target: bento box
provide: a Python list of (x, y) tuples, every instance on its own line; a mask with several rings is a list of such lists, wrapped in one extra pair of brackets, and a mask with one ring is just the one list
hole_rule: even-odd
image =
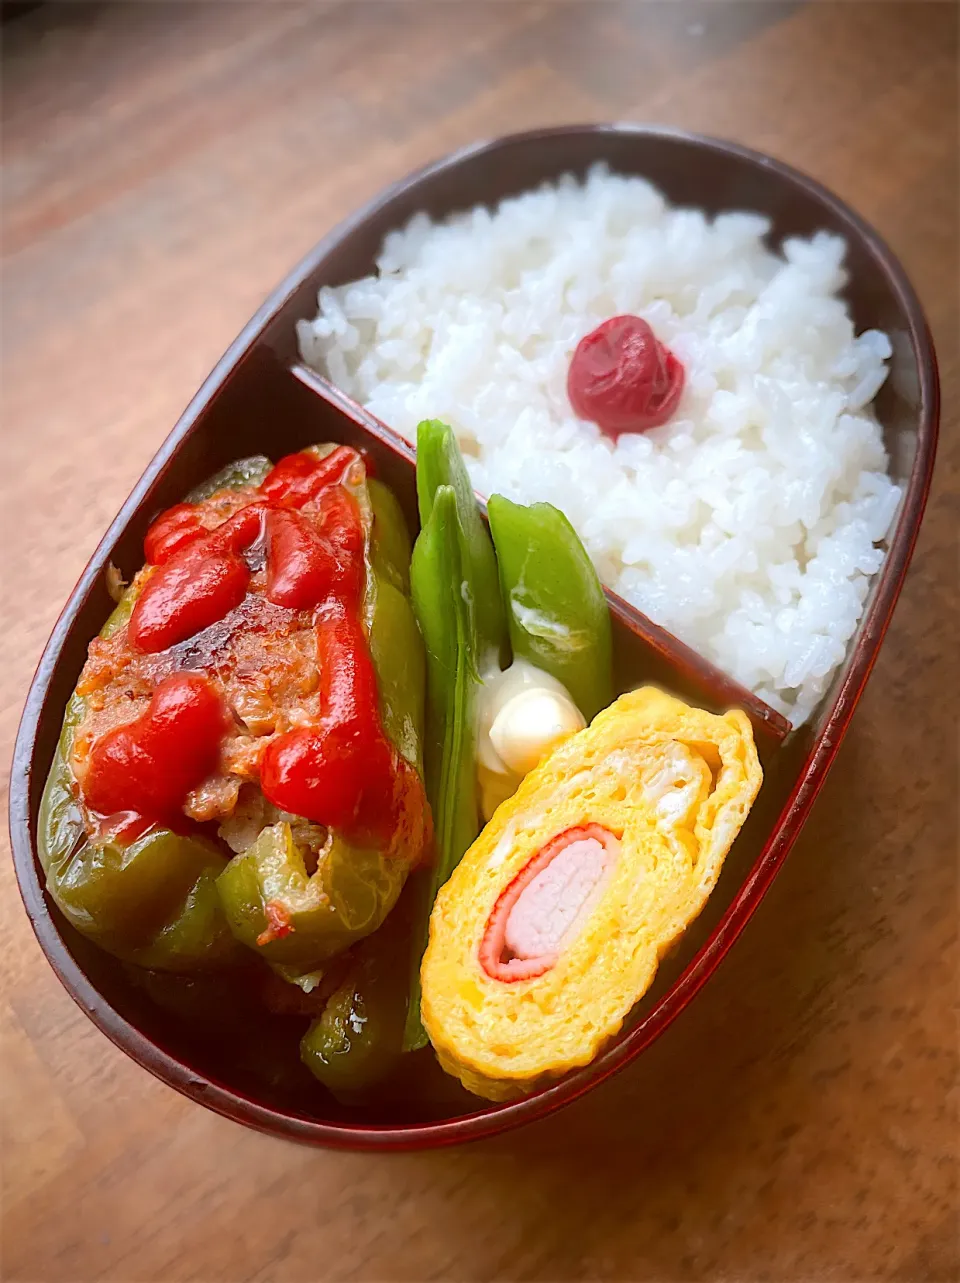
[[(256, 1129), (307, 1143), (361, 1149), (394, 1149), (444, 1145), (491, 1135), (544, 1116), (583, 1095), (639, 1056), (699, 993), (760, 903), (811, 810), (876, 659), (910, 561), (930, 484), (938, 425), (938, 380), (932, 343), (919, 301), (895, 257), (866, 222), (819, 184), (778, 161), (736, 145), (664, 129), (587, 124), (513, 135), (465, 148), (392, 186), (321, 241), (249, 322), (196, 395), (107, 531), (56, 624), (27, 697), (13, 761), (10, 822), (17, 877), (27, 912), (44, 952), (69, 993), (108, 1037), (157, 1077), (207, 1107)], [(692, 207), (708, 217), (744, 209), (769, 221), (769, 246), (828, 232), (845, 241), (847, 282), (841, 296), (857, 330), (889, 335), (888, 374), (873, 404), (899, 500), (853, 636), (826, 690), (800, 725), (696, 647), (650, 619), (622, 593), (607, 588), (615, 691), (654, 687), (716, 718), (735, 708), (746, 715), (764, 782), (699, 913), (661, 960), (655, 976), (618, 1031), (589, 1062), (505, 1099), (484, 1099), (441, 1070), (429, 1048), (414, 1054), (380, 1091), (361, 1101), (345, 1101), (319, 1086), (304, 1068), (289, 1029), (303, 1013), (272, 1010), (219, 1019), (201, 980), (169, 986), (148, 967), (143, 974), (97, 947), (68, 922), (47, 890), (37, 849), (41, 802), (67, 706), (89, 648), (114, 606), (111, 589), (138, 571), (145, 536), (158, 516), (232, 461), (249, 456), (285, 457), (319, 442), (348, 447), (393, 494), (412, 533), (420, 529), (415, 447), (408, 431), (400, 431), (303, 357), (296, 327), (315, 318), (318, 291), (371, 276), (386, 238), (423, 213), (433, 220), (500, 202), (568, 175), (583, 181), (599, 162), (618, 175), (643, 177), (675, 207)]]

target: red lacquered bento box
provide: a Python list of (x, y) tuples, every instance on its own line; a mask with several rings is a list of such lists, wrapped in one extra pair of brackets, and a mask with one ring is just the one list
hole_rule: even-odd
[[(260, 1130), (308, 1143), (365, 1149), (435, 1146), (484, 1137), (541, 1117), (582, 1095), (641, 1054), (701, 989), (760, 902), (809, 813), (873, 666), (909, 564), (930, 483), (938, 426), (938, 381), (933, 347), (919, 301), (891, 251), (854, 212), (814, 181), (774, 160), (731, 144), (657, 128), (597, 125), (544, 130), (507, 137), (465, 149), (396, 184), (324, 239), (257, 313), (201, 388), (108, 530), (61, 615), (40, 661), (23, 714), (13, 762), (10, 821), (17, 875), (27, 912), (46, 955), (70, 994), (112, 1040), (163, 1081), (220, 1113)], [(371, 454), (379, 476), (395, 490), (416, 529), (414, 451), (404, 439), (298, 361), (294, 323), (314, 313), (318, 287), (343, 283), (370, 273), (384, 236), (422, 209), (435, 219), (479, 203), (489, 204), (570, 171), (581, 175), (596, 162), (650, 179), (674, 204), (759, 211), (772, 219), (774, 241), (823, 229), (846, 237), (850, 281), (845, 293), (858, 330), (884, 329), (894, 341), (890, 375), (876, 402), (894, 477), (905, 490), (883, 568), (877, 576), (845, 662), (813, 719), (795, 733), (781, 715), (611, 593), (618, 689), (652, 681), (715, 712), (738, 705), (751, 717), (766, 779), (707, 906), (616, 1038), (591, 1065), (520, 1101), (492, 1106), (464, 1093), (431, 1062), (362, 1111), (341, 1106), (298, 1065), (271, 1054), (239, 1056), (216, 1032), (156, 999), (122, 967), (73, 931), (46, 895), (35, 842), (38, 807), (66, 705), (92, 639), (112, 608), (105, 577), (110, 562), (127, 576), (139, 566), (144, 533), (156, 512), (179, 501), (196, 483), (236, 457), (261, 452), (276, 457), (322, 439), (361, 446)], [(266, 1014), (256, 1040), (267, 1053), (289, 1039)]]

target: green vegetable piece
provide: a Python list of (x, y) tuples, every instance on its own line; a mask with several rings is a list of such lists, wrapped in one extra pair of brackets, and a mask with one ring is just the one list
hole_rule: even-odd
[(375, 596), (369, 646), (378, 681), (381, 720), (385, 732), (401, 754), (422, 773), (422, 754), (426, 676), (426, 664), (423, 641), (419, 632), (410, 599), (391, 582), (379, 574), (375, 574)]
[(56, 901), (56, 892), (49, 882), (50, 868), (66, 861), (77, 847), (86, 840), (83, 820), (72, 790), (72, 774), (69, 764), (75, 732), (84, 715), (84, 701), (74, 693), (67, 705), (62, 731), (42, 796), (38, 821), (38, 853), (42, 867), (48, 876), (48, 889)]
[(502, 659), (506, 641), (506, 624), (500, 592), (496, 557), (453, 431), (449, 426), (437, 420), (425, 420), (418, 425), (416, 478), (421, 528), (427, 527), (440, 486), (451, 486), (454, 491), (462, 535), (463, 583), (473, 603), (480, 665), (485, 669)]
[(227, 489), (258, 488), (272, 469), (273, 464), (266, 456), (254, 455), (228, 464), (199, 485), (192, 489), (186, 497), (184, 502), (197, 503), (209, 498), (220, 490)]
[(419, 1014), (419, 965), (426, 942), (429, 915), (435, 896), (479, 831), (475, 767), (475, 702), (478, 679), (477, 628), (470, 598), (462, 591), (468, 569), (468, 542), (460, 523), (458, 499), (452, 486), (439, 485), (434, 496), (432, 508), (415, 546), (411, 568), (411, 583), (414, 607), (427, 650), (428, 728), (426, 751), (427, 794), (433, 810), (436, 851), (425, 908), (415, 934), (414, 973), (403, 1049), (412, 1050), (427, 1044)]
[[(402, 902), (394, 908), (381, 928), (357, 947), (357, 954), (344, 981), (331, 996), (320, 1018), (313, 1022), (300, 1043), (301, 1058), (314, 1075), (343, 1103), (360, 1103), (366, 1092), (387, 1077), (399, 1062), (408, 1000), (408, 963), (410, 944), (410, 898), (406, 890)], [(419, 875), (408, 884), (409, 891), (421, 879)]]
[(422, 750), (426, 676), (424, 648), (409, 597), (411, 543), (406, 521), (398, 500), (388, 488), (373, 478), (365, 483), (372, 521), (368, 567), (368, 642), (378, 681), (381, 719), (385, 732), (404, 757), (422, 773)]
[[(409, 870), (409, 863), (394, 853), (352, 847), (333, 834), (319, 857), (315, 872), (308, 872), (304, 853), (294, 841), (289, 823), (282, 821), (263, 829), (250, 849), (232, 859), (217, 880), (217, 891), (230, 928), (235, 938), (269, 962), (307, 972), (378, 928), (397, 900)], [(267, 930), (278, 922), (292, 929), (272, 935)]]
[[(239, 952), (225, 919), (215, 881), (227, 863), (217, 849), (215, 858), (202, 867), (198, 876), (172, 917), (160, 930), (149, 945), (139, 948), (130, 958), (140, 966), (160, 971), (188, 971), (237, 961)], [(181, 842), (199, 842), (203, 839), (180, 838)], [(204, 847), (210, 848), (212, 844), (204, 842)]]
[(489, 498), (488, 513), (499, 565), (500, 581), (508, 616), (510, 639), (514, 657), (525, 659), (561, 681), (588, 722), (613, 700), (611, 629), (609, 611), (597, 573), (581, 541), (565, 515), (548, 502), (521, 506), (497, 494)]
[(214, 880), (227, 863), (215, 846), (203, 838), (181, 836), (158, 828), (125, 845), (112, 842), (94, 845), (85, 840), (64, 856), (51, 857), (47, 846), (47, 887), (64, 916), (80, 932), (117, 957), (158, 970), (189, 970), (228, 961), (235, 948), (220, 911)]
[(371, 562), (376, 573), (388, 581), (402, 593), (409, 594), (409, 573), (412, 545), (405, 517), (399, 501), (391, 490), (376, 478), (368, 478), (366, 483), (373, 517), (373, 525), (371, 539)]

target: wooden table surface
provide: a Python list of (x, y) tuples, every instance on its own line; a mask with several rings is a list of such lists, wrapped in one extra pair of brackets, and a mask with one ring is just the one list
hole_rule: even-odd
[(860, 209), (900, 253), (926, 305), (941, 355), (946, 410), (937, 480), (909, 580), (868, 690), (814, 814), (773, 890), (707, 991), (638, 1065), (559, 1116), (514, 1135), (454, 1151), (381, 1157), (310, 1151), (257, 1135), (185, 1101), (126, 1059), (73, 1006), (43, 959), (22, 912), (8, 859), (0, 866), (2, 927), (3, 1279), (66, 1283), (215, 1280), (948, 1280), (960, 1275), (956, 1184), (957, 966), (956, 766), (957, 154), (957, 11), (951, 3), (796, 4), (347, 2), (300, 7), (282, 3), (74, 4), (21, 16), (4, 33), (2, 509), (7, 546), (0, 697), (5, 759), (33, 667), (56, 615), (103, 530), (196, 387), (271, 287), (323, 232), (388, 181), (457, 144), (521, 127), (583, 119), (653, 120), (734, 137), (808, 169)]

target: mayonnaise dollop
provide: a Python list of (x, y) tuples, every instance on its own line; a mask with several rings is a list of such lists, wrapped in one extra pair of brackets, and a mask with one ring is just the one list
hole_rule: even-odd
[(478, 702), (478, 733), (477, 756), (481, 808), (485, 822), (490, 819), (499, 804), (515, 793), (525, 775), (535, 768), (554, 747), (587, 725), (563, 684), (525, 660), (516, 660), (508, 669), (490, 674), (484, 678)]

